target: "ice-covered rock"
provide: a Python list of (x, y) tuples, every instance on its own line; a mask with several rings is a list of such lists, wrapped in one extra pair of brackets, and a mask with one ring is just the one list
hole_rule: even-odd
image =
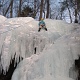
[[(71, 80), (71, 78), (69, 78), (69, 70), (72, 66), (74, 62), (74, 60), (78, 58), (79, 50), (79, 44), (76, 44), (77, 42), (79, 43), (79, 25), (75, 24), (70, 24), (60, 20), (55, 20), (47, 19), (45, 20), (48, 31), (42, 30), (40, 31), (42, 32), (38, 32), (38, 21), (37, 21), (30, 17), (22, 17), (18, 18), (14, 18), (6, 19), (7, 20), (2, 23), (1, 22), (0, 33), (0, 66), (0, 70), (4, 69), (3, 70), (5, 74), (7, 70), (8, 71), (9, 66), (11, 62), (15, 55), (15, 62), (17, 62), (19, 61), (19, 57), (22, 58), (23, 58), (23, 60), (18, 66), (13, 75), (12, 80), (34, 80), (41, 79), (39, 80), (47, 79), (47, 80), (51, 79), (59, 80), (59, 78), (62, 79), (67, 78), (65, 79)], [(74, 72), (75, 78), (76, 76)], [(73, 75), (72, 72), (71, 75)]]
[[(33, 55), (30, 57), (23, 60), (17, 67), (17, 68), (14, 73), (12, 77), (12, 80), (50, 80), (48, 79), (52, 80), (54, 79), (55, 80), (65, 80), (63, 79), (70, 80), (76, 80), (78, 76), (78, 74), (77, 70), (76, 70), (74, 65), (75, 65), (74, 63), (75, 59), (78, 59), (80, 54), (79, 51), (80, 53), (80, 44), (79, 46), (80, 42), (80, 29), (79, 29), (74, 32), (70, 34), (66, 35), (65, 35), (57, 40), (56, 40), (54, 44), (49, 45), (45, 48), (44, 49), (42, 53), (38, 55), (37, 54)], [(73, 67), (73, 71), (72, 69)]]
[(0, 24), (6, 20), (7, 18), (1, 15), (0, 16)]

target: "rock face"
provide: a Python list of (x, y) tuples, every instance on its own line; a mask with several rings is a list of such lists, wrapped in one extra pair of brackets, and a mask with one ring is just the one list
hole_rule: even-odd
[(22, 18), (16, 18), (6, 19), (5, 21), (1, 23), (0, 36), (0, 43), (1, 41), (0, 48), (0, 68), (2, 71), (2, 68), (5, 74), (8, 71), (10, 63), (15, 56), (15, 61), (13, 62), (18, 63), (19, 61), (19, 59), (23, 58), (23, 59), (19, 64), (13, 74), (12, 79), (13, 80), (49, 80), (60, 80), (64, 79), (69, 80), (78, 78), (77, 77), (77, 70), (73, 67), (75, 67), (74, 61), (75, 63), (75, 59), (78, 59), (78, 57), (80, 50), (80, 44), (79, 46), (80, 40), (80, 30), (79, 25), (75, 24), (70, 24), (63, 22), (65, 21), (47, 19), (45, 20), (48, 31), (41, 30), (41, 32), (38, 32), (38, 21), (36, 21), (32, 18), (28, 17), (24, 18), (20, 17)]

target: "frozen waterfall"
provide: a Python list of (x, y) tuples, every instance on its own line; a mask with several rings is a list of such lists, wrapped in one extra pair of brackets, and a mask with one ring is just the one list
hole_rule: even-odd
[[(49, 80), (62, 80), (67, 79), (65, 80), (70, 80), (74, 79), (75, 80), (77, 77), (77, 70), (73, 69), (72, 71), (72, 68), (74, 68), (74, 60), (77, 59), (80, 51), (80, 25), (76, 24), (69, 24), (63, 21), (57, 20), (45, 19), (45, 20), (48, 30), (47, 32), (43, 30), (41, 30), (41, 32), (36, 31), (38, 30), (38, 21), (37, 21), (30, 17), (24, 17), (26, 18), (21, 17), (19, 18), (12, 18), (8, 19), (4, 18), (0, 25), (0, 62), (0, 71), (4, 70), (4, 74), (5, 73), (8, 71), (10, 63), (15, 56), (15, 64), (16, 62), (18, 63), (19, 61), (19, 57), (24, 59), (18, 64), (16, 69), (13, 74), (12, 79), (13, 80)], [(0, 18), (2, 18), (1, 16)]]

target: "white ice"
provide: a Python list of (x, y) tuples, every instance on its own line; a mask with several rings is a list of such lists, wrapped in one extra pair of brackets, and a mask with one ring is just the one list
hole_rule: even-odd
[[(1, 71), (3, 68), (5, 74), (7, 70), (8, 72), (8, 69), (12, 59), (14, 58), (14, 54), (15, 56), (15, 62), (17, 62), (19, 61), (19, 57), (23, 58), (23, 59), (18, 65), (16, 69), (13, 74), (12, 79), (13, 80), (64, 80), (64, 79), (68, 80), (72, 80), (77, 78), (77, 71), (75, 71), (74, 66), (74, 60), (77, 59), (80, 51), (80, 25), (76, 24), (70, 24), (60, 20), (57, 20), (45, 19), (47, 30), (48, 28), (48, 31), (42, 30), (40, 31), (42, 32), (38, 32), (38, 21), (37, 21), (30, 17), (21, 17), (17, 18), (12, 18), (8, 19), (4, 18), (4, 19), (0, 24), (0, 43), (0, 67)], [(3, 16), (0, 16), (0, 20), (1, 20)], [(34, 54), (35, 52), (35, 47), (36, 49), (36, 54)]]

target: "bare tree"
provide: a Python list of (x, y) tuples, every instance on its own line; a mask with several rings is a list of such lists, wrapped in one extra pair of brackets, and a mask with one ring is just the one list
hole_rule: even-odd
[(75, 12), (74, 17), (75, 15), (75, 21), (73, 22), (78, 23), (77, 16), (78, 13), (77, 10), (78, 12), (77, 7), (77, 0), (75, 0), (75, 9), (74, 14)]
[(80, 10), (80, 0), (76, 0), (74, 1), (75, 3), (75, 9), (74, 7), (75, 11), (74, 13), (75, 13), (74, 17), (75, 15), (75, 21), (73, 22), (78, 23), (78, 17)]
[(11, 7), (10, 14), (10, 18), (14, 17), (13, 16), (13, 1), (15, 0), (12, 0), (11, 3), (10, 9)]
[(69, 13), (70, 21), (71, 24), (72, 22), (71, 12), (69, 7), (68, 0), (66, 0), (66, 5), (68, 9)]
[(19, 0), (19, 6), (18, 17), (20, 17), (21, 13), (21, 12), (22, 0)]
[(43, 6), (44, 0), (41, 0), (40, 9), (40, 14), (39, 21), (42, 17), (43, 11)]
[(49, 13), (50, 9), (49, 11), (50, 7), (50, 0), (47, 0), (47, 11), (46, 18), (49, 18)]
[[(9, 5), (5, 13), (4, 14), (5, 17), (10, 8), (13, 4), (13, 0), (11, 0)], [(11, 10), (11, 12), (12, 12), (12, 11)], [(12, 13), (11, 14), (12, 16)]]
[(37, 5), (36, 7), (37, 1), (38, 0), (34, 0), (34, 17), (33, 15), (34, 19), (36, 15), (36, 9)]

